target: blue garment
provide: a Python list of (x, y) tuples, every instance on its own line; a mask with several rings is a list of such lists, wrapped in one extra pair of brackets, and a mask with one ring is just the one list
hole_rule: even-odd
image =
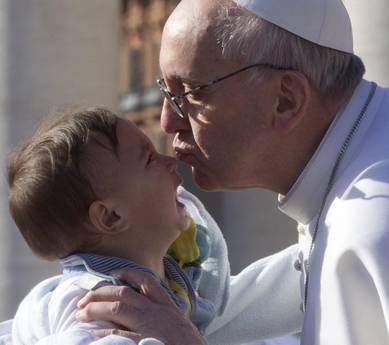
[[(160, 281), (161, 285), (184, 314), (189, 314), (190, 318), (202, 334), (205, 328), (215, 316), (215, 312), (212, 303), (196, 294), (201, 275), (201, 267), (197, 266), (185, 266), (181, 269), (177, 262), (169, 256), (164, 257), (164, 264), (166, 281), (163, 281), (148, 268), (126, 259), (117, 257), (97, 255), (90, 253), (78, 253), (59, 260), (64, 269), (64, 273), (63, 280), (72, 277), (76, 274), (80, 275), (79, 283), (84, 288), (91, 289), (99, 287), (102, 285), (125, 285), (127, 284), (109, 275), (112, 270), (122, 268), (127, 268), (136, 269), (152, 275)], [(186, 294), (188, 298), (184, 298), (169, 286), (169, 281), (173, 281), (181, 287)], [(89, 275), (88, 276), (89, 283), (92, 279), (92, 284), (88, 286), (82, 280), (85, 276), (86, 271)]]

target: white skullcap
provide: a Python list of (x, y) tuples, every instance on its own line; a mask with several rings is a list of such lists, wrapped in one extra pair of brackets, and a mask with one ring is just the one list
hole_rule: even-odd
[(345, 6), (341, 0), (233, 0), (239, 5), (254, 13), (258, 16), (274, 24), (307, 40), (322, 46), (331, 48), (348, 53), (353, 53), (353, 40), (351, 22)]

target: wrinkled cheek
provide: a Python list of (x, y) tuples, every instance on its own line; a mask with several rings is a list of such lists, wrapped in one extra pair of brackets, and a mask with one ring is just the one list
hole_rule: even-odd
[(200, 131), (193, 131), (193, 138), (198, 150), (202, 155), (203, 157), (208, 158), (210, 154), (210, 146), (212, 145), (209, 139), (204, 131), (198, 130)]
[(200, 112), (196, 114), (196, 117), (191, 120), (191, 126), (193, 138), (196, 144), (205, 157), (209, 156), (211, 152), (210, 152), (214, 142), (214, 137), (213, 132), (217, 129), (216, 124), (210, 122), (209, 117)]
[(212, 125), (212, 123), (209, 119), (204, 113), (201, 112), (197, 114), (196, 119), (196, 120), (199, 125), (204, 127), (208, 127)]

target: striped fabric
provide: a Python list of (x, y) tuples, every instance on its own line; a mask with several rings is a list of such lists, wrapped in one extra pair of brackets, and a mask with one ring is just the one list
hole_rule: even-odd
[(120, 268), (127, 268), (136, 269), (152, 275), (159, 280), (162, 286), (183, 313), (189, 317), (202, 333), (206, 325), (213, 319), (215, 312), (212, 304), (208, 301), (198, 296), (196, 290), (198, 286), (201, 275), (201, 267), (190, 266), (181, 268), (175, 260), (169, 256), (164, 257), (164, 262), (166, 281), (162, 281), (157, 275), (147, 268), (136, 263), (123, 258), (109, 256), (105, 256), (88, 253), (78, 253), (60, 260), (64, 270), (64, 277), (76, 274), (80, 274), (87, 272), (102, 278), (110, 284), (117, 285), (125, 285), (125, 283), (109, 275), (111, 271)]

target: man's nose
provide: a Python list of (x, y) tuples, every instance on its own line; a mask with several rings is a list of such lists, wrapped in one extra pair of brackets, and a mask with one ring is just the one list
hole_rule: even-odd
[(190, 130), (190, 124), (188, 118), (183, 118), (178, 115), (172, 108), (166, 100), (165, 100), (163, 104), (160, 123), (163, 131), (169, 134), (172, 134), (177, 132), (186, 130)]

